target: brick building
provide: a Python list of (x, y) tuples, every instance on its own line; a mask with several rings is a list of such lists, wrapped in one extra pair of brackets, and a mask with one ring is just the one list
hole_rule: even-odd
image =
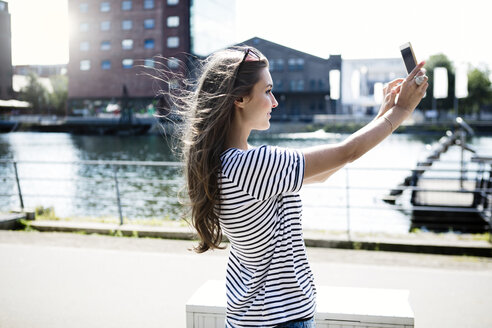
[(119, 103), (123, 97), (123, 89), (126, 88), (126, 98), (130, 101), (127, 105), (137, 111), (156, 101), (156, 88), (166, 88), (166, 85), (158, 85), (155, 80), (142, 73), (156, 74), (153, 68), (164, 68), (176, 71), (185, 70), (193, 55), (202, 55), (227, 45), (227, 40), (232, 40), (234, 32), (235, 1), (225, 0), (69, 0), (69, 15), (72, 27), (70, 32), (68, 75), (69, 81), (68, 96), (70, 109), (87, 109), (93, 114), (103, 110), (109, 104)]
[(258, 49), (269, 59), (270, 67), (270, 71), (274, 84), (274, 94), (279, 104), (279, 110), (272, 112), (272, 120), (299, 120), (310, 121), (317, 114), (328, 114), (335, 113), (336, 109), (336, 101), (330, 98), (330, 82), (329, 78), (331, 70), (341, 70), (341, 55), (332, 55), (327, 59), (321, 58), (256, 37), (237, 44), (252, 46)]
[(132, 106), (144, 105), (152, 101), (155, 95), (154, 81), (150, 78), (139, 74), (146, 70), (141, 66), (154, 67), (153, 57), (157, 55), (169, 58), (164, 63), (173, 69), (177, 69), (177, 60), (186, 60), (182, 54), (190, 52), (189, 5), (189, 0), (130, 0), (126, 1), (114, 0), (69, 0), (69, 15), (72, 27), (70, 32), (68, 75), (69, 79), (69, 108), (88, 108), (92, 110), (105, 107), (108, 103), (117, 101), (123, 97), (123, 89), (126, 88), (126, 95), (133, 100)]
[(11, 19), (10, 14), (8, 8), (8, 3), (4, 1), (0, 1), (0, 99), (12, 99), (14, 96), (12, 88), (12, 66), (11, 43)]

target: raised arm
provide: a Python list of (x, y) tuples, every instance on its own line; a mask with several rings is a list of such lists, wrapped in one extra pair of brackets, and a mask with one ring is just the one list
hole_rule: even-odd
[[(378, 144), (388, 136), (408, 117), (409, 117), (424, 95), (428, 86), (427, 79), (422, 68), (425, 62), (421, 62), (415, 68), (402, 82), (398, 87), (393, 88), (394, 92), (389, 94), (390, 104), (383, 110), (378, 115), (374, 120), (350, 136), (345, 140), (336, 144), (324, 145), (307, 148), (303, 150), (305, 158), (305, 166), (304, 183), (322, 181), (342, 167), (346, 164), (354, 161)], [(425, 75), (424, 83), (417, 85), (414, 79), (418, 75)], [(398, 98), (396, 101), (396, 93), (398, 93)]]

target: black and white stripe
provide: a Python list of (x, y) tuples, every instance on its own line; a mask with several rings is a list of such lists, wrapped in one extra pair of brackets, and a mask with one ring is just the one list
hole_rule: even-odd
[(314, 316), (316, 292), (312, 275), (307, 259), (302, 233), (301, 221), (302, 205), (298, 192), (301, 188), (304, 172), (304, 158), (301, 152), (276, 147), (263, 146), (247, 151), (231, 148), (221, 155), (222, 169), (219, 175), (219, 184), (221, 192), (220, 204), (218, 209), (221, 228), (232, 244), (226, 275), (227, 303), (226, 327), (271, 327), (284, 322)]

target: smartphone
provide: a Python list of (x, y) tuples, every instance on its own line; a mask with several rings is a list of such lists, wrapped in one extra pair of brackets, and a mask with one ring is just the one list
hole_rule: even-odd
[(400, 49), (403, 60), (408, 74), (416, 67), (417, 63), (415, 55), (412, 46), (410, 42), (408, 42), (400, 46)]

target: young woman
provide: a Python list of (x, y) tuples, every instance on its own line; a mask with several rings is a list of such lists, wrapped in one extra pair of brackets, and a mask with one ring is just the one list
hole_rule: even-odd
[(201, 239), (195, 251), (200, 252), (219, 248), (224, 233), (230, 242), (230, 253), (226, 275), (227, 304), (226, 327), (314, 327), (316, 289), (308, 262), (302, 235), (301, 218), (302, 206), (298, 193), (303, 184), (323, 181), (346, 164), (354, 161), (386, 138), (410, 115), (422, 98), (428, 86), (421, 62), (407, 78), (391, 81), (384, 89), (384, 102), (376, 118), (343, 142), (298, 150), (267, 146), (253, 147), (247, 143), (251, 130), (269, 129), (271, 113), (278, 104), (272, 92), (273, 84), (266, 59), (256, 48), (242, 47), (217, 52), (208, 57), (192, 96), (186, 103), (189, 115), (186, 119), (188, 127), (184, 136), (183, 151), (188, 194), (190, 199), (192, 223)]

